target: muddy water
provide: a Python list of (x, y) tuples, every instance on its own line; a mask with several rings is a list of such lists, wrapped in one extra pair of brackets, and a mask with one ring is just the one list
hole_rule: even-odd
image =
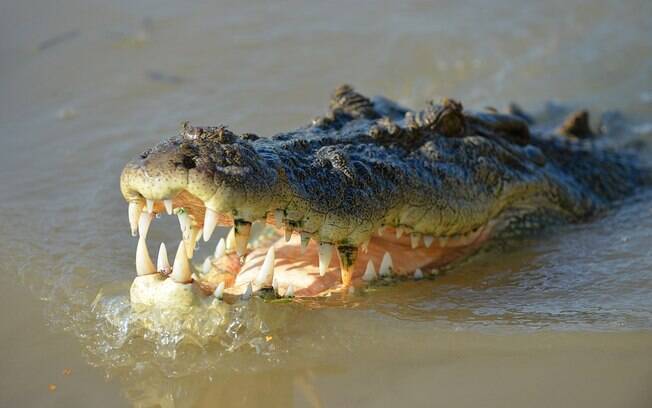
[[(385, 94), (415, 108), (442, 96), (455, 96), (471, 107), (503, 106), (512, 99), (535, 111), (552, 99), (574, 106), (587, 106), (597, 112), (617, 107), (629, 118), (626, 126), (631, 138), (652, 139), (652, 3), (646, 0), (613, 2), (585, 1), (517, 2), (513, 0), (433, 5), (415, 1), (342, 4), (211, 2), (190, 6), (169, 2), (10, 1), (0, 4), (0, 281), (4, 289), (0, 298), (0, 406), (255, 406), (259, 405), (336, 406), (386, 405), (644, 407), (652, 406), (652, 197), (646, 193), (590, 224), (563, 228), (486, 253), (434, 280), (391, 285), (343, 302), (330, 300), (293, 303), (267, 303), (259, 299), (235, 306), (213, 305), (189, 316), (133, 314), (126, 297), (134, 272), (135, 242), (128, 233), (126, 205), (118, 192), (118, 173), (127, 159), (176, 130), (182, 119), (201, 124), (227, 124), (234, 130), (268, 134), (303, 124), (325, 110), (330, 90), (344, 81), (369, 94)], [(174, 248), (180, 234), (174, 221), (166, 217), (154, 222), (149, 237), (151, 253), (164, 240)]]

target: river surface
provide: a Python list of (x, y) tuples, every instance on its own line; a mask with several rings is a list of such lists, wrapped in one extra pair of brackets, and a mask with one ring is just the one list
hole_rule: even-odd
[[(199, 406), (495, 406), (652, 407), (652, 194), (644, 192), (591, 223), (558, 228), (483, 254), (435, 279), (385, 286), (345, 301), (324, 300), (271, 303), (258, 299), (232, 306), (219, 305), (183, 316), (137, 315), (129, 307), (128, 290), (135, 273), (135, 241), (129, 234), (126, 204), (119, 193), (118, 180), (123, 163), (145, 148), (175, 133), (184, 119), (196, 124), (226, 124), (235, 131), (266, 135), (300, 126), (326, 111), (330, 91), (345, 81), (367, 95), (382, 94), (416, 109), (445, 95), (461, 99), (466, 107), (504, 106), (513, 99), (529, 110), (542, 110), (548, 100), (598, 113), (618, 108), (627, 120), (620, 122), (631, 141), (652, 141), (652, 3), (648, 0), (605, 1), (591, 0), (439, 2), (411, 1), (365, 2), (207, 2), (62, 0), (58, 1), (10, 0), (0, 3), (0, 283), (0, 406), (186, 407)], [(148, 236), (152, 254), (160, 241), (176, 243), (180, 231), (169, 216), (154, 223)], [(641, 144), (642, 155), (651, 158), (650, 149)]]

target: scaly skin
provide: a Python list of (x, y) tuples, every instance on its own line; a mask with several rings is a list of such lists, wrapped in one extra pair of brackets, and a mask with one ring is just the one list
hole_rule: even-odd
[[(328, 115), (317, 119), (309, 126), (263, 139), (251, 134), (237, 135), (224, 127), (200, 128), (185, 125), (179, 136), (173, 137), (148, 150), (126, 165), (121, 175), (121, 191), (138, 213), (148, 199), (154, 201), (153, 212), (163, 212), (162, 200), (171, 198), (175, 211), (183, 207), (191, 222), (184, 239), (190, 256), (208, 208), (222, 225), (235, 225), (235, 241), (241, 241), (240, 255), (244, 255), (250, 223), (261, 220), (296, 233), (295, 244), (268, 240), (246, 258), (242, 267), (232, 259), (213, 262), (212, 280), (205, 280), (204, 287), (214, 288), (222, 279), (232, 293), (241, 293), (248, 282), (252, 282), (270, 244), (276, 249), (275, 275), (280, 271), (286, 289), (291, 284), (297, 295), (313, 296), (359, 283), (370, 259), (377, 270), (384, 252), (392, 248), (393, 264), (390, 273), (409, 274), (424, 266), (440, 266), (471, 253), (487, 239), (505, 230), (522, 230), (544, 225), (552, 220), (570, 222), (586, 219), (609, 207), (612, 202), (631, 194), (650, 180), (650, 172), (631, 155), (595, 147), (585, 111), (572, 115), (556, 131), (544, 131), (530, 124), (530, 118), (517, 109), (508, 114), (465, 111), (460, 103), (446, 99), (441, 105), (432, 104), (423, 111), (414, 113), (383, 98), (368, 99), (344, 85), (335, 90)], [(325, 276), (317, 276), (317, 243), (338, 249), (341, 266)], [(407, 235), (399, 239), (378, 238), (379, 229)], [(299, 234), (308, 245), (306, 253), (299, 253)], [(295, 265), (300, 259), (306, 260), (301, 267)], [(270, 286), (270, 279), (257, 287)], [(424, 242), (435, 241), (427, 249)]]

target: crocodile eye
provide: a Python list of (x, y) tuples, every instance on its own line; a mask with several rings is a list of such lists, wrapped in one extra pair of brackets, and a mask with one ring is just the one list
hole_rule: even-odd
[(196, 164), (193, 158), (193, 157), (185, 155), (184, 154), (182, 161), (183, 166), (187, 169), (192, 169), (196, 167)]

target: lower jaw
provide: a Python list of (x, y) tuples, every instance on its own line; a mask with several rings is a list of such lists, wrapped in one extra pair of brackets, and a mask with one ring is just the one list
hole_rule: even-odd
[[(312, 240), (306, 247), (302, 246), (299, 234), (294, 234), (288, 242), (268, 226), (267, 237), (259, 238), (242, 264), (236, 253), (227, 253), (218, 258), (210, 257), (204, 262), (201, 271), (195, 271), (192, 282), (178, 283), (159, 274), (146, 275), (137, 277), (131, 289), (132, 303), (149, 306), (172, 307), (188, 307), (205, 297), (216, 297), (229, 301), (246, 299), (258, 293), (274, 294), (279, 297), (313, 297), (326, 296), (336, 293), (350, 293), (374, 285), (375, 281), (393, 279), (419, 279), (438, 274), (439, 269), (472, 254), (490, 237), (491, 229), (487, 226), (474, 236), (447, 240), (436, 240), (426, 247), (424, 242), (419, 242), (415, 249), (410, 236), (396, 237), (396, 232), (389, 228), (380, 236), (371, 239), (366, 250), (360, 250), (353, 269), (351, 284), (343, 286), (337, 251), (333, 251), (332, 260), (322, 277), (319, 272), (319, 246)], [(272, 272), (262, 276), (260, 271), (270, 269), (265, 265), (265, 260), (272, 252)]]

